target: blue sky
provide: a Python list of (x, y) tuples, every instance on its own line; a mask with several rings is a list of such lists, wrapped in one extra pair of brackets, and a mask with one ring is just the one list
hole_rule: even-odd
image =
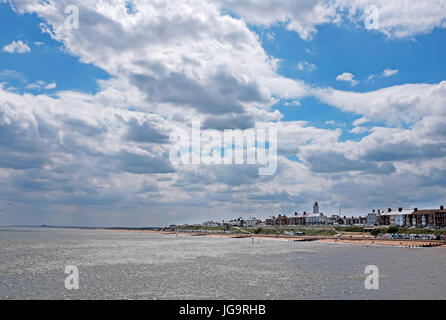
[[(333, 214), (341, 207), (347, 214), (362, 215), (372, 208), (436, 206), (445, 201), (441, 177), (446, 177), (446, 135), (441, 122), (446, 112), (445, 56), (446, 50), (446, 12), (441, 2), (419, 1), (415, 7), (405, 6), (402, 0), (390, 4), (383, 1), (332, 1), (305, 1), (282, 5), (272, 0), (259, 4), (249, 1), (241, 3), (219, 0), (212, 4), (199, 0), (189, 3), (172, 1), (164, 9), (142, 1), (116, 1), (109, 7), (77, 0), (72, 3), (79, 8), (79, 30), (71, 30), (65, 26), (65, 1), (40, 3), (27, 7), (22, 1), (0, 2), (0, 148), (3, 155), (0, 161), (0, 202), (12, 202), (9, 214), (0, 218), (0, 224), (156, 225), (255, 215), (261, 218), (285, 210), (308, 211), (313, 201), (318, 199), (325, 214)], [(246, 129), (267, 125), (278, 129), (278, 171), (273, 177), (258, 177), (256, 166), (224, 165), (176, 166), (169, 162), (169, 133), (176, 128), (189, 129), (191, 121), (198, 119), (209, 129)], [(374, 30), (365, 29), (363, 13), (367, 4), (376, 4), (380, 13), (380, 26)]]
[(78, 58), (63, 51), (62, 44), (52, 39), (49, 34), (42, 33), (40, 26), (42, 22), (35, 14), (19, 15), (13, 11), (7, 3), (0, 3), (0, 15), (2, 19), (0, 26), (0, 41), (2, 47), (16, 40), (21, 40), (26, 42), (31, 49), (31, 53), (20, 55), (11, 54), (0, 50), (0, 70), (13, 70), (24, 75), (24, 79), (8, 79), (11, 84), (22, 92), (28, 91), (34, 93), (32, 90), (26, 90), (26, 82), (19, 80), (25, 80), (29, 83), (41, 80), (49, 83), (56, 82), (58, 90), (79, 90), (84, 92), (95, 93), (98, 87), (97, 82), (98, 79), (107, 79), (108, 75), (105, 71), (90, 64), (81, 63)]

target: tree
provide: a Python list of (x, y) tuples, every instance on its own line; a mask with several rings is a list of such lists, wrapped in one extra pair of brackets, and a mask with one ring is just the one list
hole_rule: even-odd
[(397, 233), (398, 231), (398, 227), (394, 226), (392, 226), (387, 229), (387, 233)]

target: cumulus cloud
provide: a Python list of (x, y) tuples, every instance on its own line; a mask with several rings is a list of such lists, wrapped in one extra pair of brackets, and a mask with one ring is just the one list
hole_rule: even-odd
[(316, 152), (305, 155), (305, 161), (307, 161), (312, 171), (319, 173), (327, 173), (331, 174), (349, 171), (358, 171), (369, 174), (389, 174), (395, 172), (395, 167), (391, 164), (385, 164), (368, 163), (362, 160), (352, 159), (347, 158), (344, 154), (332, 151), (326, 152)]
[[(138, 9), (130, 15), (124, 6), (103, 3), (93, 6), (87, 0), (44, 2), (36, 1), (31, 2), (14, 1), (15, 9), (21, 13), (36, 13), (47, 22), (43, 27), (54, 39), (64, 44), (66, 50), (72, 54), (79, 56), (82, 62), (92, 63), (137, 88), (144, 94), (147, 102), (146, 109), (168, 116), (185, 116), (185, 110), (195, 109), (191, 114), (220, 115), (239, 113), (245, 113), (253, 115), (266, 114), (273, 103), (275, 95), (286, 95), (297, 100), (306, 95), (308, 90), (301, 82), (284, 78), (276, 73), (277, 60), (267, 56), (260, 43), (257, 35), (249, 30), (244, 21), (222, 14), (216, 6), (203, 0), (177, 3), (167, 2), (162, 6), (146, 1), (134, 1), (134, 7)], [(79, 21), (80, 32), (73, 32), (65, 27), (64, 7), (69, 4), (77, 6), (80, 10)]]
[(373, 74), (368, 77), (367, 81), (371, 81), (377, 79), (385, 77), (390, 77), (395, 75), (400, 71), (397, 69), (392, 69), (386, 68), (388, 69), (384, 69), (380, 74)]
[(377, 27), (372, 29), (392, 38), (405, 38), (431, 32), (434, 28), (446, 28), (446, 7), (443, 0), (397, 0), (393, 1), (379, 0), (318, 0), (290, 1), (268, 0), (262, 1), (250, 0), (246, 1), (224, 0), (218, 0), (219, 6), (234, 12), (250, 22), (261, 25), (270, 26), (278, 22), (285, 24), (287, 29), (297, 32), (302, 39), (309, 40), (317, 33), (318, 26), (329, 23), (338, 24), (348, 20), (363, 28), (368, 15), (367, 7), (374, 6), (378, 9), (379, 23)]
[(353, 112), (366, 118), (366, 119), (390, 124), (407, 123), (413, 123), (427, 116), (432, 115), (444, 116), (446, 111), (444, 107), (446, 100), (446, 80), (436, 84), (407, 84), (389, 87), (374, 91), (361, 93), (355, 92), (342, 91), (329, 88), (325, 89), (314, 89), (313, 94), (325, 103), (332, 105), (346, 112)]
[(355, 81), (353, 73), (345, 72), (341, 74), (339, 74), (336, 78), (336, 80), (341, 81), (347, 82), (351, 84), (353, 86), (355, 86), (360, 82), (356, 80)]
[(349, 131), (351, 132), (349, 133), (360, 134), (364, 133), (369, 132), (369, 129), (365, 127), (363, 127), (357, 126), (359, 127), (355, 127)]
[[(214, 217), (231, 217), (231, 213), (268, 215), (284, 206), (296, 206), (295, 210), (303, 211), (315, 197), (328, 208), (341, 204), (356, 214), (363, 213), (354, 210), (397, 198), (409, 204), (414, 186), (419, 186), (417, 199), (430, 199), (445, 192), (432, 175), (446, 173), (445, 136), (445, 82), (430, 84), (415, 83), (389, 87), (367, 93), (312, 87), (301, 81), (280, 76), (277, 71), (278, 60), (265, 54), (257, 35), (248, 28), (247, 22), (270, 25), (279, 21), (308, 41), (317, 31), (317, 26), (324, 23), (340, 23), (344, 18), (361, 23), (363, 8), (370, 2), (316, 1), (282, 2), (282, 7), (273, 1), (238, 1), (222, 0), (215, 3), (199, 0), (184, 2), (168, 1), (162, 4), (150, 1), (135, 1), (129, 10), (120, 2), (60, 1), (12, 0), (16, 12), (36, 14), (44, 21), (42, 29), (63, 45), (67, 52), (106, 71), (112, 79), (99, 81), (99, 91), (93, 94), (70, 91), (59, 91), (52, 94), (20, 94), (5, 90), (0, 84), (0, 177), (0, 194), (22, 205), (23, 213), (32, 212), (37, 202), (56, 221), (80, 221), (69, 214), (80, 211), (89, 213), (86, 224), (158, 224), (194, 222)], [(176, 128), (189, 130), (191, 119), (201, 119), (204, 129), (247, 129), (265, 126), (278, 130), (278, 169), (275, 176), (259, 177), (257, 165), (230, 165), (172, 166), (168, 160), (169, 132)], [(279, 100), (293, 101), (299, 106), (301, 99), (311, 95), (334, 108), (359, 115), (350, 133), (367, 133), (359, 140), (345, 140), (342, 136), (346, 125), (328, 121), (331, 128), (319, 128), (307, 121), (281, 121), (282, 115), (270, 108)], [(395, 14), (393, 3), (379, 0), (381, 31), (391, 37), (411, 36), (442, 26), (442, 7), (432, 1), (433, 10), (415, 4), (416, 9), (430, 18), (411, 21)], [(64, 9), (67, 4), (77, 5), (80, 10), (79, 33), (64, 27)], [(57, 84), (37, 82), (31, 84), (34, 88), (55, 89)], [(343, 73), (338, 80), (358, 84), (352, 73)], [(241, 19), (225, 14), (227, 9), (239, 15)], [(409, 6), (402, 9), (407, 15), (415, 11)], [(10, 71), (3, 76), (15, 76)], [(360, 126), (366, 123), (369, 131)]]
[(4, 46), (2, 49), (4, 52), (13, 53), (20, 53), (20, 54), (32, 52), (29, 46), (24, 42), (21, 40), (16, 40), (18, 41), (13, 40), (10, 44)]
[(384, 77), (389, 77), (394, 75), (398, 73), (400, 71), (397, 69), (385, 69), (382, 74), (383, 74)]
[(54, 82), (46, 84), (44, 88), (47, 90), (55, 89), (57, 86), (58, 85)]
[(297, 32), (301, 38), (308, 40), (316, 33), (317, 25), (338, 21), (340, 17), (337, 11), (337, 5), (333, 5), (330, 1), (315, 1), (311, 0), (297, 1), (289, 1), (281, 2), (273, 0), (262, 1), (250, 0), (246, 1), (220, 0), (218, 2), (222, 7), (230, 10), (241, 16), (249, 22), (257, 24), (269, 26), (279, 22), (285, 23), (287, 29)]

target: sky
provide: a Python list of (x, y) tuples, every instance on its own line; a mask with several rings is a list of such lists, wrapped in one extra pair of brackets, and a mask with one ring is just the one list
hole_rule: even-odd
[[(100, 1), (74, 0), (0, 0), (0, 207), (8, 206), (0, 215), (0, 225), (158, 226), (255, 216), (262, 219), (270, 215), (309, 211), (316, 199), (324, 214), (362, 215), (374, 208), (435, 208), (446, 202), (446, 0), (303, 0), (299, 1), (171, 0), (104, 0)], [(174, 164), (168, 155), (174, 143), (169, 137), (177, 128), (190, 132), (193, 121), (200, 121), (203, 130), (239, 129), (243, 132), (264, 127), (277, 129), (277, 170), (271, 176), (258, 175), (259, 164)]]

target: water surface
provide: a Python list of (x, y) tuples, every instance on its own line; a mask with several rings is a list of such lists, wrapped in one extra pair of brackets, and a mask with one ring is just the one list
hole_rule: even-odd
[[(406, 248), (310, 242), (293, 242), (262, 239), (253, 244), (251, 239), (236, 239), (212, 237), (194, 237), (119, 231), (67, 229), (0, 227), (0, 299), (446, 299), (446, 248)], [(66, 290), (64, 284), (66, 265), (75, 265), (79, 268), (80, 290)], [(377, 265), (380, 275), (379, 290), (367, 290), (363, 284), (367, 275), (363, 272), (367, 265)]]

